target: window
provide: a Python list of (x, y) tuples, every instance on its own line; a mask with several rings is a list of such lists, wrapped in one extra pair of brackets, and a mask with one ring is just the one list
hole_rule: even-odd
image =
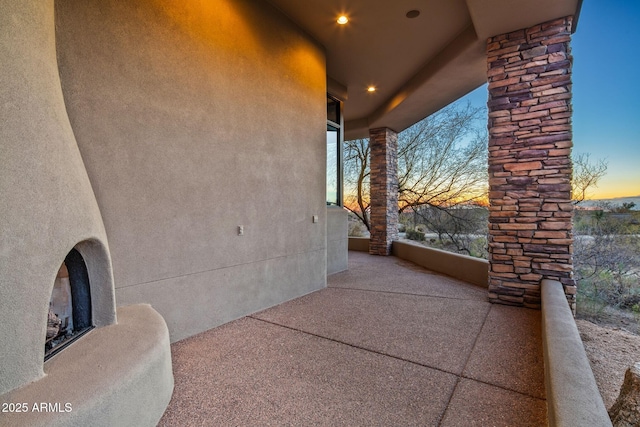
[(326, 182), (326, 195), (327, 205), (342, 206), (342, 129), (341, 102), (331, 96), (327, 96), (327, 159)]

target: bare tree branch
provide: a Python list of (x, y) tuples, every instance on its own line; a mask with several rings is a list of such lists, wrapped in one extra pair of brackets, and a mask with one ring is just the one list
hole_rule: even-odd
[[(484, 124), (485, 110), (458, 103), (447, 107), (419, 122), (398, 135), (398, 184), (399, 212), (409, 211), (418, 212), (422, 206), (431, 206), (440, 209), (451, 209), (458, 206), (476, 202), (486, 197), (487, 187), (487, 132)], [(349, 210), (370, 230), (369, 213), (370, 206), (369, 187), (369, 143), (368, 138), (345, 142), (345, 207)], [(464, 221), (462, 217), (457, 222)]]
[(598, 182), (607, 172), (608, 164), (605, 159), (601, 159), (596, 162), (590, 162), (590, 154), (583, 154), (576, 155), (573, 161), (572, 198), (574, 204), (577, 205), (586, 199), (588, 195), (588, 191), (597, 186)]
[(351, 212), (370, 230), (369, 213), (370, 200), (369, 195), (369, 178), (370, 174), (369, 163), (369, 141), (366, 139), (359, 139), (345, 142), (344, 157), (344, 181), (345, 195), (344, 206)]

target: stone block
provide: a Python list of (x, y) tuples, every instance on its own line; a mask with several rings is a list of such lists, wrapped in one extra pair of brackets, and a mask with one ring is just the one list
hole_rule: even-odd
[(569, 42), (571, 38), (571, 36), (567, 34), (563, 34), (561, 35), (555, 36), (542, 41), (542, 43), (548, 46), (552, 45), (563, 44)]
[[(567, 175), (563, 177), (543, 178), (538, 179), (538, 183), (541, 184), (549, 185), (562, 184), (570, 184), (570, 179)], [(556, 207), (555, 208), (554, 210), (558, 210), (557, 204), (552, 204)]]
[(521, 55), (523, 59), (530, 59), (532, 58), (541, 56), (546, 54), (547, 52), (547, 47), (543, 45), (542, 46), (538, 46), (521, 52)]
[(514, 271), (514, 267), (513, 265), (505, 264), (493, 264), (491, 265), (490, 266), (491, 272), (496, 273), (510, 273)]
[(544, 150), (534, 149), (529, 148), (515, 153), (515, 157), (519, 159), (526, 159), (530, 158), (539, 157), (545, 158), (548, 154), (548, 150)]
[(563, 238), (567, 236), (567, 232), (565, 231), (536, 231), (534, 235), (535, 238), (547, 238), (545, 239), (554, 238)]
[(528, 92), (528, 90), (531, 86), (531, 83), (527, 82), (520, 82), (520, 83), (509, 85), (507, 89), (507, 93), (513, 93), (517, 92), (522, 91), (522, 93)]
[(522, 246), (525, 253), (536, 254), (536, 256), (542, 254), (565, 253), (567, 252), (566, 246), (559, 246), (539, 244), (526, 244)]
[(549, 197), (557, 197), (561, 198), (566, 197), (566, 199), (570, 199), (571, 184), (541, 184), (537, 186), (540, 193), (547, 193), (546, 196)]
[[(530, 273), (532, 274), (525, 274), (520, 276), (520, 279), (526, 281), (535, 282), (539, 282), (543, 277), (542, 275), (538, 274)], [(533, 288), (535, 288), (539, 287), (539, 285), (534, 285)]]
[(504, 169), (508, 171), (513, 171), (536, 170), (542, 168), (542, 163), (539, 161), (534, 161), (530, 162), (509, 163), (504, 165)]
[(572, 250), (571, 246), (574, 240), (571, 238), (565, 238), (563, 239), (548, 239), (548, 244), (563, 246), (569, 246), (569, 251), (571, 254)]
[[(540, 96), (545, 96), (559, 94), (566, 93), (568, 90), (564, 87), (555, 87), (557, 88), (553, 88), (545, 89), (540, 91)], [(531, 90), (534, 92), (537, 90)]]
[(540, 224), (540, 229), (543, 230), (570, 230), (572, 229), (571, 222), (559, 221), (547, 221)]
[(573, 270), (573, 266), (571, 264), (549, 263), (541, 263), (540, 268), (540, 269), (545, 270), (563, 272), (570, 272)]
[[(512, 67), (508, 66), (509, 67), (505, 67), (505, 71), (507, 71), (507, 78), (515, 77), (518, 76), (522, 76), (526, 74), (526, 70), (518, 68), (512, 69)], [(513, 87), (509, 87), (509, 91), (514, 91)], [(522, 85), (522, 79), (521, 81), (520, 85), (521, 83)]]
[(509, 185), (522, 186), (530, 185), (531, 184), (535, 181), (533, 177), (527, 176), (521, 176), (523, 177), (518, 177), (506, 178), (506, 180)]
[(521, 121), (544, 117), (548, 115), (549, 114), (548, 110), (538, 110), (540, 111), (527, 112), (529, 113), (521, 114), (514, 114), (512, 117), (513, 121)]
[(519, 127), (516, 123), (512, 125), (504, 125), (493, 127), (490, 130), (490, 135), (494, 135), (513, 132), (519, 129)]
[(489, 90), (497, 88), (499, 88), (511, 85), (519, 82), (521, 77), (517, 76), (515, 77), (509, 78), (502, 80), (493, 81), (489, 83), (488, 88)]
[(503, 224), (498, 224), (498, 228), (501, 230), (533, 230), (537, 229), (537, 225), (535, 224), (523, 223), (505, 223)]
[[(493, 111), (489, 113), (489, 118), (502, 117), (509, 117), (511, 113), (508, 111), (503, 110), (499, 110), (497, 111)], [(507, 102), (508, 104), (508, 98), (504, 98)]]
[(571, 98), (571, 93), (561, 93), (563, 94), (559, 94), (544, 96), (539, 97), (540, 102), (548, 102), (558, 100), (570, 100)]
[(519, 122), (519, 126), (522, 128), (527, 127), (533, 127), (531, 126), (540, 127), (538, 126), (542, 124), (542, 121), (539, 119), (533, 119), (529, 120), (526, 120)]
[(509, 40), (515, 40), (524, 39), (525, 37), (525, 29), (521, 29), (506, 34), (506, 39)]
[[(499, 294), (501, 295), (498, 295), (498, 299), (502, 302), (506, 303), (508, 302), (515, 303), (512, 305), (521, 305), (525, 302), (523, 297), (512, 296), (503, 294)], [(501, 288), (501, 292), (505, 292), (502, 290)]]
[(555, 43), (553, 44), (547, 44), (547, 52), (550, 54), (559, 52), (563, 52), (566, 53), (566, 47), (564, 43)]
[(509, 218), (514, 217), (518, 214), (517, 213), (516, 211), (510, 211), (506, 210), (508, 211), (492, 212), (490, 213), (490, 217), (491, 219), (502, 218)]
[[(531, 83), (531, 86), (540, 89), (541, 87), (545, 88), (554, 87), (565, 86), (571, 84), (571, 76), (568, 74), (561, 73), (559, 74), (553, 74), (539, 77), (535, 81)], [(553, 107), (559, 106), (558, 104)]]
[[(561, 156), (563, 157), (567, 157), (571, 155), (571, 148), (563, 148), (561, 149), (554, 149), (549, 151), (549, 156), (552, 157), (557, 157)], [(567, 131), (570, 130), (571, 126), (569, 125), (566, 125), (562, 126), (554, 126), (549, 128), (557, 129), (564, 128), (568, 128)]]

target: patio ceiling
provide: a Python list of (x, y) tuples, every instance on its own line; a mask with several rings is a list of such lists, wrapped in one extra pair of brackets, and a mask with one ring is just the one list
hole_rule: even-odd
[[(487, 37), (524, 28), (559, 17), (578, 14), (582, 0), (303, 0), (268, 0), (326, 48), (328, 77), (332, 85), (343, 89), (347, 97), (344, 105), (345, 139), (367, 137), (369, 128), (388, 127), (399, 132), (486, 82), (485, 43)], [(335, 22), (339, 14), (346, 14), (351, 21), (342, 27)], [(420, 11), (419, 16), (409, 19), (406, 15), (411, 9)], [(370, 94), (366, 88), (372, 85), (378, 90)]]

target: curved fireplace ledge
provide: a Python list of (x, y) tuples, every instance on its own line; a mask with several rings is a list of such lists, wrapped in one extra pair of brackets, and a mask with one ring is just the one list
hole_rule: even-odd
[(173, 379), (168, 329), (162, 317), (149, 305), (133, 305), (118, 308), (117, 314), (118, 324), (97, 328), (80, 338), (44, 364), (45, 377), (37, 381), (6, 394), (0, 398), (1, 402), (26, 403), (27, 413), (1, 414), (4, 425), (29, 426), (156, 426), (170, 400), (173, 389)]

